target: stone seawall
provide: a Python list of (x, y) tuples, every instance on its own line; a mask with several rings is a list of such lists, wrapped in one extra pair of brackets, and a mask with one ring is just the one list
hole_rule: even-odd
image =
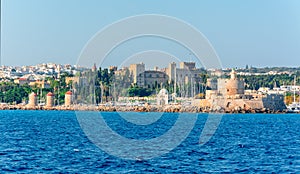
[(17, 105), (8, 105), (4, 106), (0, 106), (0, 110), (51, 110), (74, 111), (91, 111), (114, 112), (177, 112), (200, 113), (286, 113), (286, 111), (272, 110), (264, 108), (258, 109), (260, 108), (250, 109), (238, 107), (229, 109), (225, 109), (221, 107), (212, 108), (208, 107), (187, 106), (175, 105), (167, 105), (163, 107), (159, 106), (152, 105), (146, 106), (132, 106), (128, 107), (124, 106), (86, 106), (74, 105), (66, 107), (67, 106), (60, 106), (50, 107), (40, 106), (32, 107)]

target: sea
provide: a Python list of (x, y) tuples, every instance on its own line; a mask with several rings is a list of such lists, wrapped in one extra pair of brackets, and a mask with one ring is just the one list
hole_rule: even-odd
[(56, 111), (25, 111), (16, 110), (12, 111), (0, 111), (0, 173), (300, 173), (300, 114), (227, 114), (221, 115), (186, 113), (172, 113), (92, 112)]

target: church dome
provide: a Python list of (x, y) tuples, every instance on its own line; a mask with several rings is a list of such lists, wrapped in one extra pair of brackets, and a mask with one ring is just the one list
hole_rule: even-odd
[(167, 89), (164, 88), (160, 90), (159, 94), (166, 95), (168, 95), (168, 93)]

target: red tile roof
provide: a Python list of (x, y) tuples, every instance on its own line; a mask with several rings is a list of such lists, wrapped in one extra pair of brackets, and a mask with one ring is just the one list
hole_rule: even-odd
[(72, 92), (70, 91), (68, 91), (64, 94), (71, 95), (72, 95)]

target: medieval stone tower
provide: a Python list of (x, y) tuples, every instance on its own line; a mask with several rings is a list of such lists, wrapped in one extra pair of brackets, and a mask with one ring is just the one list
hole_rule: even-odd
[(232, 69), (232, 72), (230, 74), (231, 78), (227, 81), (226, 86), (226, 92), (227, 96), (232, 96), (240, 94), (244, 94), (244, 81), (240, 79), (238, 79), (236, 73), (234, 69)]
[(54, 94), (50, 92), (49, 92), (46, 97), (46, 107), (53, 107), (54, 103)]
[(37, 105), (37, 96), (33, 91), (30, 95), (29, 93), (29, 100), (28, 105), (32, 107), (38, 106)]
[(71, 91), (67, 91), (65, 94), (65, 106), (69, 106), (72, 105), (72, 92)]

